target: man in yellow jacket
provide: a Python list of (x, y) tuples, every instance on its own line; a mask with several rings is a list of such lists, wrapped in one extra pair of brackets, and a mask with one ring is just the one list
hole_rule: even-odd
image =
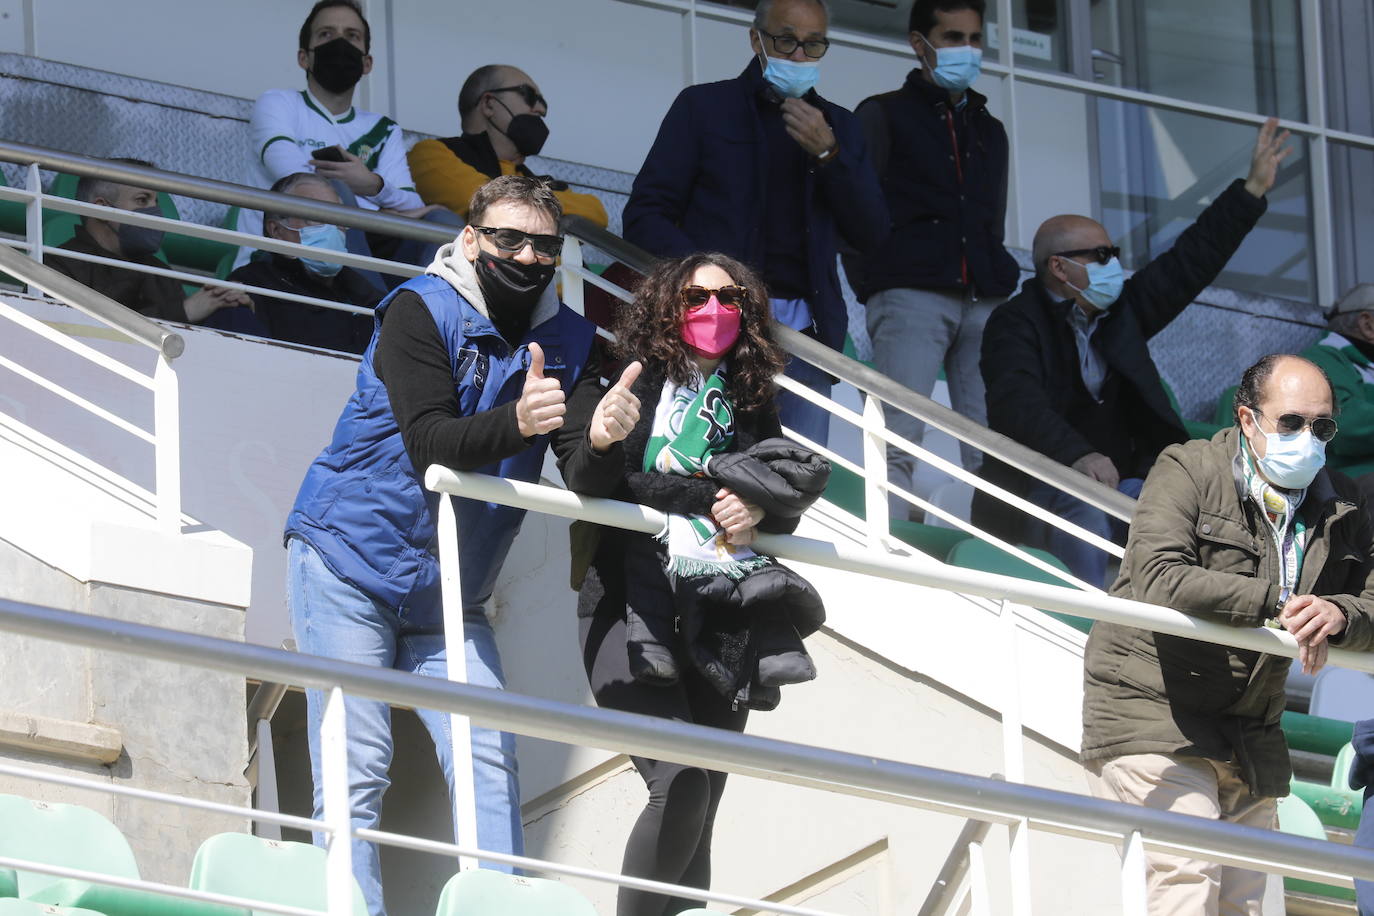
[[(486, 65), (475, 70), (464, 82), (457, 100), (463, 133), (457, 137), (423, 140), (415, 145), (407, 156), (417, 191), (427, 204), (442, 204), (467, 219), (470, 198), (477, 189), (495, 177), (514, 174), (537, 178), (524, 164), (525, 158), (539, 153), (549, 133), (544, 119), (548, 106), (536, 83), (525, 72), (507, 65)], [(571, 191), (565, 182), (548, 180), (565, 213), (583, 216), (606, 228), (608, 220), (605, 208), (595, 196)]]

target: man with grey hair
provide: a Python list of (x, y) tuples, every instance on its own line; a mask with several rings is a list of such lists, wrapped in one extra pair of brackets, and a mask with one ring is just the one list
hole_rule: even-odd
[(1374, 489), (1374, 283), (1361, 283), (1350, 289), (1334, 306), (1328, 318), (1328, 334), (1303, 352), (1304, 356), (1321, 367), (1331, 381), (1335, 393), (1342, 434), (1331, 443), (1329, 450), (1332, 465), (1355, 477), (1367, 494)]
[[(1041, 225), (1032, 244), (1036, 275), (990, 317), (984, 333), (980, 368), (985, 379), (989, 427), (1090, 478), (1133, 496), (1162, 449), (1189, 437), (1182, 420), (1173, 407), (1147, 345), (1217, 277), (1263, 213), (1280, 164), (1290, 151), (1272, 118), (1260, 129), (1248, 176), (1227, 187), (1167, 251), (1126, 279), (1108, 231), (1093, 219), (1074, 215), (1055, 216)], [(1036, 519), (1029, 525), (998, 517), (1002, 503), (994, 503), (980, 492), (974, 502), (974, 521), (1011, 540), (1050, 549), (1078, 578), (1094, 586), (1105, 586), (1105, 552)], [(1023, 495), (1048, 511), (1108, 539), (1117, 533), (1104, 512), (989, 457), (984, 466), (986, 480)]]
[[(749, 37), (753, 58), (737, 78), (689, 87), (675, 99), (636, 178), (624, 214), (625, 239), (660, 257), (679, 257), (699, 251), (720, 251), (752, 266), (764, 276), (776, 321), (809, 334), (836, 350), (842, 347), (849, 322), (835, 266), (840, 237), (864, 254), (882, 242), (890, 228), (887, 207), (858, 122), (851, 112), (817, 95), (815, 88), (828, 47), (828, 7), (820, 0), (767, 0), (758, 4)], [(777, 399), (783, 425), (806, 438), (824, 445), (828, 435), (829, 413), (786, 390)], [(829, 374), (793, 357), (785, 370), (789, 377), (825, 395), (831, 390)]]
[[(379, 289), (362, 274), (326, 257), (299, 256), (259, 250), (250, 261), (233, 272), (228, 279), (239, 283), (366, 309), (370, 313), (358, 313), (274, 297), (264, 293), (251, 293), (257, 314), (274, 339), (344, 352), (363, 353), (374, 329), (370, 312), (382, 298)], [(276, 240), (309, 246), (324, 252), (345, 252), (345, 234), (339, 226), (269, 210), (264, 213), (264, 235)], [(316, 173), (298, 172), (284, 177), (273, 184), (271, 191), (336, 205), (341, 201), (331, 182)]]

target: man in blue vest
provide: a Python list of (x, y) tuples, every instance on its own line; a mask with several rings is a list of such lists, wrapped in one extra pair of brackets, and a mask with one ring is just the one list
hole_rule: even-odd
[[(438, 677), (447, 676), (436, 545), (438, 496), (424, 489), (421, 476), (430, 463), (528, 481), (537, 480), (548, 443), (563, 424), (567, 396), (582, 373), (600, 373), (592, 357), (594, 326), (559, 302), (551, 283), (562, 242), (558, 227), (562, 209), (553, 193), (537, 179), (509, 175), (483, 185), (472, 198), (469, 226), (438, 254), (426, 273), (403, 284), (377, 306), (375, 330), (331, 443), (309, 468), (286, 526), (288, 598), (292, 626), (300, 652)], [(500, 688), (504, 680), (493, 632), (483, 610), (523, 518), (523, 510), (463, 499), (456, 504), (468, 682)], [(484, 850), (521, 855), (523, 846), (513, 735), (473, 727), (473, 777), (477, 802), (477, 844)], [(353, 828), (377, 828), (392, 754), (389, 707), (383, 702), (350, 697), (346, 703), (349, 788)], [(638, 402), (628, 390), (639, 370), (635, 363), (605, 395), (590, 385), (579, 389), (599, 398), (585, 460), (624, 464), (614, 448), (638, 420)], [(353, 866), (371, 914), (384, 914), (377, 848), (371, 843), (354, 840)], [(448, 714), (420, 709), (452, 793), (454, 776)], [(308, 691), (309, 733), (316, 819), (322, 814), (319, 736), (324, 696)]]
[[(837, 255), (840, 238), (862, 252), (875, 247), (888, 232), (888, 217), (860, 128), (851, 112), (819, 96), (815, 88), (828, 47), (829, 6), (822, 0), (759, 0), (750, 33), (752, 57), (744, 71), (734, 79), (687, 87), (675, 99), (635, 180), (623, 215), (625, 239), (661, 257), (679, 257), (699, 251), (721, 251), (758, 269), (768, 287), (774, 319), (842, 350), (849, 322), (838, 277)], [(777, 398), (783, 425), (822, 445), (827, 441), (830, 413), (785, 390)], [(832, 384), (829, 374), (793, 356), (786, 367), (786, 375), (827, 396)]]
[[(1003, 245), (1008, 175), (1008, 140), (1003, 124), (987, 110), (987, 98), (970, 88), (981, 71), (984, 0), (916, 0), (911, 9), (908, 38), (922, 67), (910, 71), (902, 88), (869, 98), (856, 109), (893, 218), (892, 235), (870, 258), (845, 258), (846, 273), (864, 305), (877, 370), (923, 395), (930, 396), (943, 363), (953, 410), (986, 425), (985, 393), (979, 363), (983, 328), (993, 309), (1017, 287), (1018, 265)], [(893, 446), (888, 449), (888, 482), (912, 492), (916, 461), (908, 451)], [(895, 432), (920, 445), (925, 425), (902, 410), (887, 409), (886, 422)], [(970, 445), (961, 444), (961, 460), (966, 470), (977, 470), (982, 455)], [(895, 496), (890, 501), (894, 517), (906, 518), (913, 507)]]

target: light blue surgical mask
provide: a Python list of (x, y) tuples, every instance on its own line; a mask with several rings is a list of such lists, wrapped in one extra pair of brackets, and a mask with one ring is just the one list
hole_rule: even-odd
[[(347, 251), (344, 233), (339, 227), (331, 224), (316, 224), (302, 227), (299, 231), (301, 244), (310, 247), (329, 251), (342, 252)], [(337, 263), (309, 258), (303, 256), (299, 259), (305, 267), (314, 274), (325, 277), (337, 276), (343, 266)]]
[(1120, 298), (1124, 283), (1124, 273), (1118, 258), (1114, 257), (1106, 264), (1091, 262), (1083, 266), (1089, 279), (1086, 287), (1080, 288), (1071, 283), (1065, 283), (1077, 292), (1091, 305), (1100, 310), (1107, 310)]
[(1256, 459), (1256, 466), (1266, 480), (1279, 487), (1289, 489), (1301, 489), (1308, 486), (1325, 464), (1325, 443), (1318, 439), (1307, 428), (1291, 434), (1266, 433), (1261, 429), (1266, 441), (1266, 453), (1264, 457)]
[(815, 61), (800, 62), (772, 57), (765, 54), (761, 57), (764, 78), (783, 96), (791, 98), (800, 98), (813, 89), (819, 79), (819, 63)]
[(981, 73), (982, 50), (969, 45), (935, 48), (922, 35), (922, 39), (936, 54), (936, 64), (930, 74), (937, 85), (953, 92), (962, 92), (969, 88)]

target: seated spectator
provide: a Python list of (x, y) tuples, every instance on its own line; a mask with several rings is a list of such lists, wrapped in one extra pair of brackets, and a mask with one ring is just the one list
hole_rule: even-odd
[[(321, 299), (372, 309), (382, 297), (380, 291), (360, 273), (335, 262), (262, 251), (230, 275), (230, 281)], [(265, 324), (269, 335), (275, 339), (340, 351), (363, 353), (370, 339), (375, 321), (369, 316), (267, 296), (261, 293), (252, 295), (258, 317)], [(344, 251), (344, 233), (339, 227), (270, 211), (264, 217), (264, 233), (267, 237), (333, 251)], [(286, 177), (273, 184), (272, 191), (330, 203), (340, 203), (330, 183), (318, 175), (302, 171)]]
[[(1332, 383), (1337, 401), (1341, 432), (1328, 448), (1333, 466), (1344, 469), (1353, 465), (1374, 462), (1374, 283), (1362, 283), (1349, 290), (1334, 307), (1328, 322), (1329, 333), (1301, 354), (1322, 368)], [(1374, 488), (1374, 466), (1362, 473), (1354, 468), (1349, 473), (1361, 474), (1357, 481), (1368, 495)]]
[[(265, 330), (254, 315), (250, 298), (240, 291), (207, 286), (188, 296), (180, 281), (167, 277), (90, 261), (54, 256), (47, 261), (52, 267), (129, 308), (151, 317), (170, 321), (194, 323), (242, 333), (265, 334)], [(122, 260), (134, 264), (167, 270), (168, 265), (154, 254), (162, 247), (163, 230), (85, 216), (76, 226), (74, 238), (60, 246), (64, 250)], [(84, 177), (77, 184), (76, 199), (89, 203), (152, 215), (161, 215), (155, 190)], [(118, 158), (109, 161), (136, 166), (153, 167), (145, 160)]]
[[(370, 28), (356, 0), (318, 0), (300, 29), (297, 64), (307, 75), (305, 91), (280, 89), (267, 91), (257, 99), (249, 122), (255, 156), (254, 183), (264, 188), (296, 172), (314, 172), (334, 183), (342, 202), (362, 208), (460, 226), (457, 216), (438, 207), (426, 207), (415, 190), (407, 164), (402, 131), (393, 119), (353, 107), (355, 86), (371, 69)], [(349, 251), (410, 263), (427, 264), (437, 246), (351, 231)], [(262, 234), (262, 213), (242, 209), (236, 227), (240, 232)], [(245, 265), (253, 252), (245, 247), (239, 253), (234, 267)]]
[[(1040, 226), (1032, 243), (1036, 276), (1026, 281), (1019, 293), (992, 313), (984, 332), (981, 361), (991, 428), (1095, 480), (1134, 496), (1162, 448), (1189, 438), (1182, 420), (1172, 407), (1147, 344), (1212, 283), (1267, 208), (1264, 196), (1274, 184), (1278, 165), (1289, 152), (1273, 118), (1261, 128), (1247, 179), (1232, 182), (1166, 252), (1124, 281), (1117, 250), (1102, 225), (1083, 216), (1055, 216)], [(975, 522), (1007, 537), (1050, 549), (1079, 578), (1095, 586), (1105, 584), (1107, 558), (1105, 552), (1047, 524), (1005, 525), (986, 511), (997, 504), (980, 492), (974, 500)], [(1106, 513), (989, 457), (984, 466), (986, 478), (1107, 539), (1114, 533)]]
[[(458, 106), (462, 134), (455, 137), (421, 140), (409, 152), (409, 164), (420, 196), (427, 204), (440, 204), (466, 219), (472, 194), (490, 179), (511, 174), (536, 177), (525, 164), (526, 157), (540, 154), (549, 133), (545, 120), (548, 106), (537, 85), (524, 71), (506, 65), (485, 65), (468, 76), (459, 93)], [(581, 215), (606, 228), (608, 221), (603, 204), (594, 195), (572, 192), (566, 183), (543, 176), (568, 215)]]

